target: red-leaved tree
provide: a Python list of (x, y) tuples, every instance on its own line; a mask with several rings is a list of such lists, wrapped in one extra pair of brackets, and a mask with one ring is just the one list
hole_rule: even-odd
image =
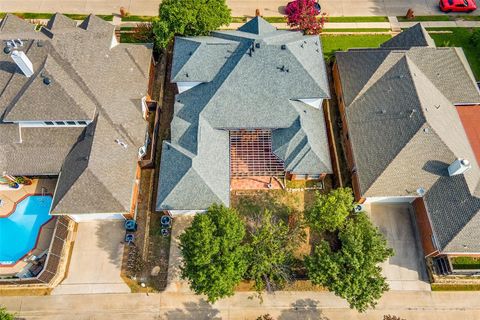
[[(285, 12), (287, 16), (287, 23), (289, 26), (298, 30), (302, 30), (306, 34), (319, 34), (323, 27), (324, 23), (326, 19), (326, 14), (320, 14), (320, 10), (317, 8), (315, 0), (295, 0), (288, 3), (286, 7)], [(321, 17), (317, 18), (318, 14)]]

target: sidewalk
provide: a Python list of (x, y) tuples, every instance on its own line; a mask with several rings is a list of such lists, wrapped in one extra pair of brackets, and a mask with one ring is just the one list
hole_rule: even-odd
[(256, 319), (259, 315), (269, 314), (275, 319), (282, 320), (305, 319), (323, 319), (376, 320), (383, 319), (383, 315), (389, 314), (410, 320), (437, 320), (458, 319), (469, 320), (480, 319), (480, 295), (476, 292), (425, 292), (413, 291), (409, 292), (386, 292), (375, 309), (361, 314), (349, 308), (345, 301), (328, 292), (278, 292), (273, 295), (264, 295), (262, 304), (248, 292), (238, 293), (232, 297), (220, 300), (211, 306), (200, 296), (180, 293), (142, 294), (113, 294), (19, 297), (0, 297), (0, 304), (6, 306), (7, 310), (17, 313), (17, 317), (24, 319), (50, 320), (111, 319), (226, 319)]

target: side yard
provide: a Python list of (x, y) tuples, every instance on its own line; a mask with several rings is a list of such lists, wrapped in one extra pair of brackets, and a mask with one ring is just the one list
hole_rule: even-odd
[(477, 81), (480, 81), (480, 49), (472, 44), (471, 39), (470, 39), (473, 32), (476, 28), (428, 28), (427, 31), (450, 31), (447, 33), (430, 33), (430, 35), (434, 40), (437, 46), (442, 47), (461, 47), (464, 51), (467, 59), (471, 67)]

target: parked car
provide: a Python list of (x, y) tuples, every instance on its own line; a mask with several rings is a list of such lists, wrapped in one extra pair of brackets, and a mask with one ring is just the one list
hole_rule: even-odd
[(441, 11), (446, 12), (467, 12), (469, 13), (477, 9), (477, 6), (475, 0), (440, 0), (439, 4)]

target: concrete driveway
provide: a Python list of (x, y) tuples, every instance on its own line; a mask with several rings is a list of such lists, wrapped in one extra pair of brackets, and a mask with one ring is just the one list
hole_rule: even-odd
[(124, 236), (123, 221), (96, 221), (94, 222), (85, 222), (79, 223), (67, 275), (61, 284), (53, 290), (52, 294), (56, 295), (65, 294), (110, 293), (130, 293), (129, 288), (120, 277), (121, 265), (123, 250), (123, 246), (121, 242)]
[(380, 230), (386, 237), (389, 245), (394, 249), (395, 255), (381, 265), (383, 270), (383, 274), (387, 279), (391, 290), (431, 290), (428, 280), (422, 249), (417, 234), (413, 214), (413, 208), (408, 204), (371, 204), (368, 210), (374, 224), (378, 226)]

